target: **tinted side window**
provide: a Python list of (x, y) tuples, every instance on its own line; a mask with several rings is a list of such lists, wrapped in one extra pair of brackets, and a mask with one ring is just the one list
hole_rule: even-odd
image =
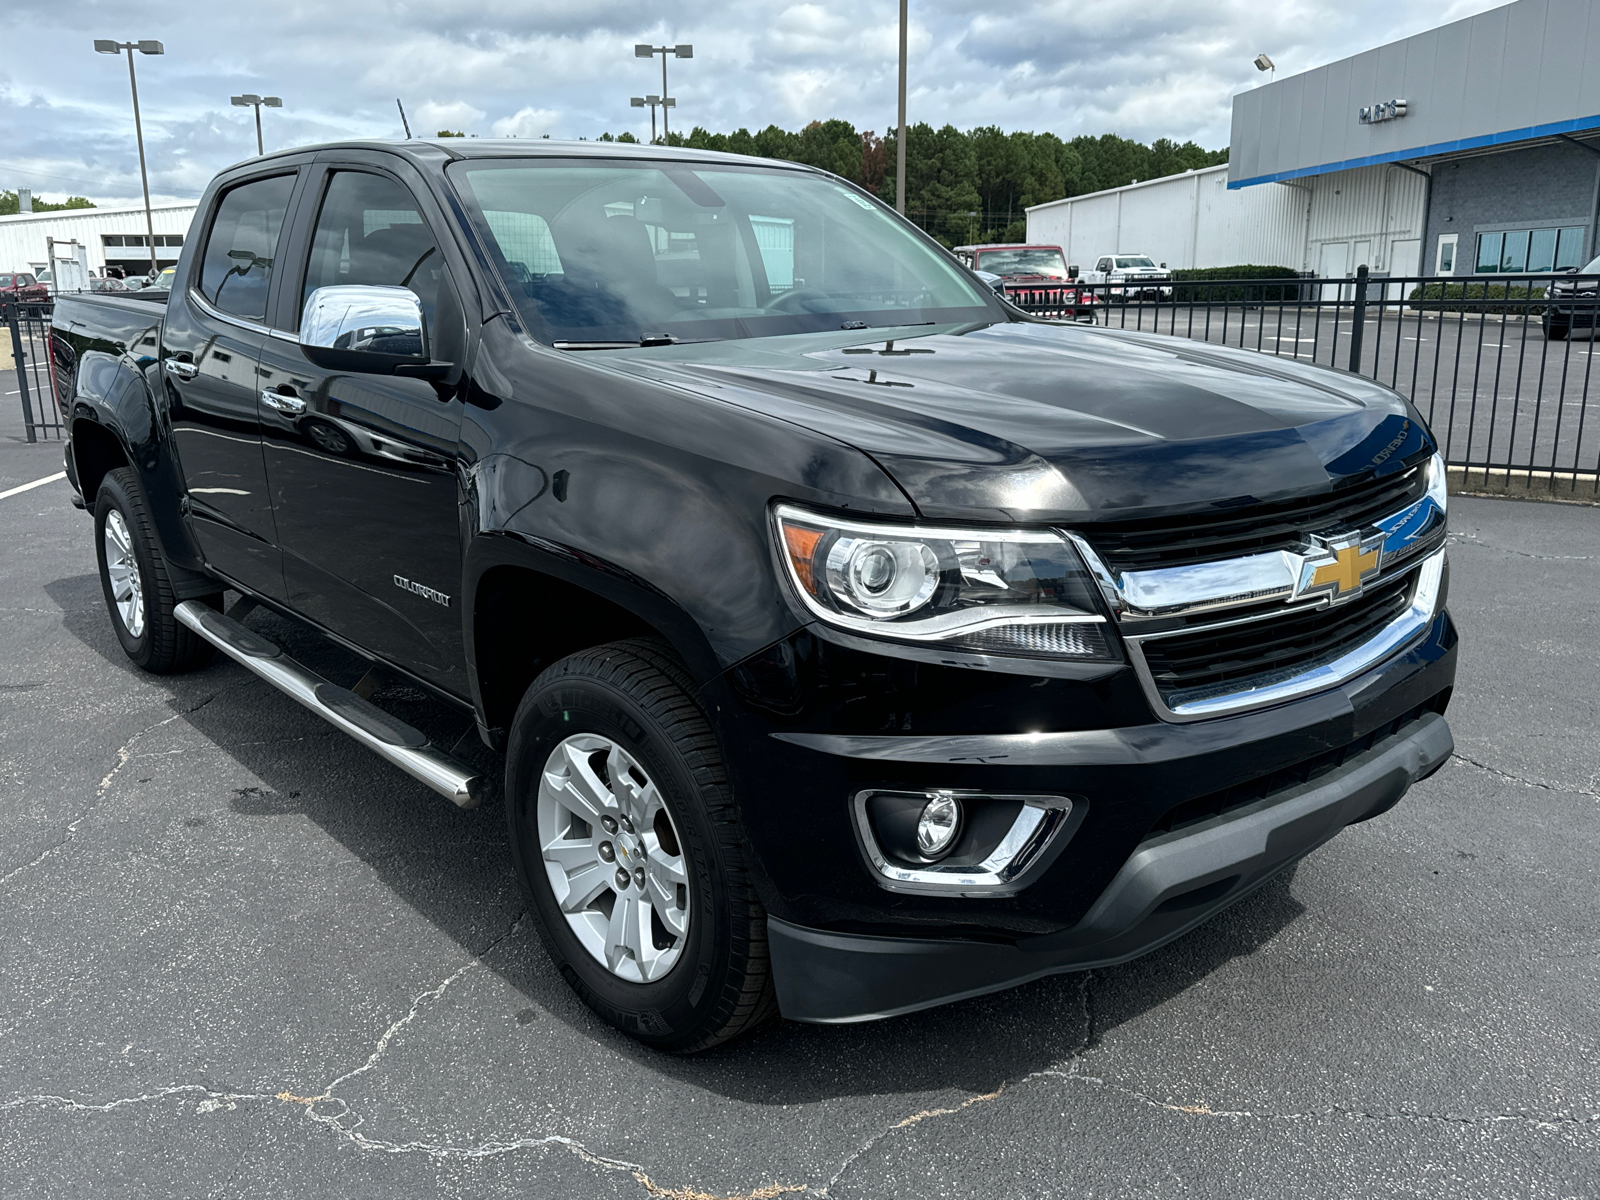
[(300, 305), (319, 287), (347, 284), (402, 286), (417, 293), (431, 328), (442, 286), (448, 286), (437, 243), (409, 191), (387, 176), (343, 170), (331, 176), (313, 234), (312, 247)]
[(233, 188), (224, 194), (210, 230), (201, 267), (198, 291), (217, 308), (237, 316), (260, 319), (265, 313), (273, 261), (295, 178), (292, 174), (253, 181)]

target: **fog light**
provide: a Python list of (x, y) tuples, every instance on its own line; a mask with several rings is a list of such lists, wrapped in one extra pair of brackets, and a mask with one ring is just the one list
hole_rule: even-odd
[(947, 794), (938, 794), (922, 808), (917, 825), (917, 841), (919, 850), (926, 856), (933, 857), (944, 853), (953, 843), (959, 831), (961, 818), (961, 806), (954, 796)]

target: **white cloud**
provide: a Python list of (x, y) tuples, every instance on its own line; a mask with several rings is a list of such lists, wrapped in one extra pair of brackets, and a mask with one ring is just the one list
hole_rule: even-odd
[(421, 136), (432, 136), (439, 130), (473, 132), (473, 127), (486, 116), (485, 112), (463, 101), (439, 103), (430, 100), (419, 105), (415, 111), (413, 132)]
[[(882, 132), (895, 113), (897, 29), (891, 0), (867, 6), (851, 0), (710, 0), (655, 8), (649, 18), (619, 0), (574, 5), (563, 0), (372, 0), (353, 6), (293, 0), (273, 8), (142, 0), (108, 29), (102, 0), (8, 0), (5, 31), (29, 51), (0, 62), (0, 187), (29, 186), (48, 195), (76, 191), (106, 201), (140, 194), (125, 68), (91, 52), (95, 34), (163, 39), (167, 56), (137, 60), (153, 193), (193, 196), (216, 170), (255, 151), (250, 113), (228, 108), (228, 96), (243, 91), (282, 95), (286, 107), (261, 114), (268, 149), (346, 137), (400, 137), (396, 95), (405, 102), (414, 130), (593, 138), (603, 131), (649, 134), (649, 113), (629, 107), (628, 96), (660, 91), (660, 63), (633, 58), (634, 42), (695, 44), (694, 60), (669, 62), (674, 130), (698, 124), (719, 131), (836, 116)], [(1504, 0), (1149, 0), (1024, 0), (979, 11), (967, 0), (912, 0), (910, 113), (912, 120), (1055, 132), (1065, 137), (1112, 132), (1144, 140), (1165, 136), (1218, 148), (1227, 140), (1232, 95), (1260, 81), (1250, 61), (1257, 52), (1270, 52), (1286, 75), (1494, 6)]]
[(502, 118), (492, 123), (491, 131), (495, 137), (540, 138), (557, 129), (562, 114), (553, 110), (524, 107), (511, 117)]

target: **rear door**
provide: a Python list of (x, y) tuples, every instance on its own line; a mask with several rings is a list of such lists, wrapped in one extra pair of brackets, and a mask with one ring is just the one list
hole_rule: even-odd
[(459, 363), (465, 355), (465, 327), (459, 295), (438, 234), (441, 218), (411, 167), (392, 156), (352, 154), (347, 161), (319, 162), (311, 171), (276, 308), (276, 335), (264, 344), (260, 367), (265, 455), (289, 605), (328, 629), (456, 694), (467, 694), (460, 604), (461, 559), (457, 443), (462, 414), (458, 371), (442, 381), (326, 370), (309, 361), (295, 340), (304, 303), (318, 286), (366, 284), (409, 287), (422, 301), (434, 358)]
[(163, 372), (174, 440), (187, 487), (192, 529), (209, 566), (251, 590), (277, 599), (283, 595), (283, 577), (262, 453), (258, 407), (258, 358), (269, 333), (265, 321), (279, 245), (300, 176), (296, 166), (280, 166), (274, 171), (227, 182), (211, 205), (184, 290), (169, 299), (162, 337)]

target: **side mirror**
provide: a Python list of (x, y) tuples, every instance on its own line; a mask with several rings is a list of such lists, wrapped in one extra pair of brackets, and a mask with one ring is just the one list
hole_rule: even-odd
[(1076, 280), (1080, 277), (1080, 269), (1078, 265), (1068, 265), (1068, 274), (1071, 279)]
[(1166, 269), (1168, 265), (1166, 262), (1162, 262), (1159, 264), (1161, 269)]
[(431, 377), (449, 368), (431, 363), (425, 322), (419, 298), (406, 287), (370, 285), (336, 285), (315, 289), (304, 303), (298, 341), (307, 358), (318, 366), (339, 371)]

